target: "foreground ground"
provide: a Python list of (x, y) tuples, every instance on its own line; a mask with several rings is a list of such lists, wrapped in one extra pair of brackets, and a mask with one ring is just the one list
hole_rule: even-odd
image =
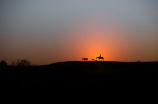
[[(120, 94), (124, 94), (124, 99), (125, 95), (127, 97), (131, 96), (130, 99), (135, 99), (137, 95), (138, 100), (139, 98), (143, 96), (142, 100), (143, 99), (148, 99), (149, 102), (153, 102), (157, 101), (158, 89), (157, 90), (158, 80), (158, 62), (119, 62), (97, 61), (73, 61), (69, 62), (61, 62), (48, 65), (39, 66), (21, 67), (12, 67), (14, 66), (2, 67), (0, 68), (1, 74), (1, 86), (8, 89), (13, 88), (36, 87), (36, 88), (40, 87), (44, 87), (53, 89), (57, 90), (60, 86), (60, 90), (66, 88), (78, 88), (75, 90), (79, 90), (81, 88), (88, 89), (92, 88), (93, 90), (90, 91), (98, 90), (102, 90), (102, 89), (106, 90), (106, 94), (108, 91), (113, 96), (117, 94), (120, 96)], [(146, 102), (145, 100), (143, 101)]]
[(29, 86), (41, 86), (45, 85), (49, 86), (77, 84), (108, 84), (106, 85), (117, 84), (146, 84), (154, 85), (158, 84), (156, 83), (158, 79), (157, 74), (158, 66), (158, 62), (132, 62), (130, 63), (120, 62), (94, 61), (73, 61), (71, 62), (61, 62), (53, 64), (40, 66), (22, 67), (16, 67), (10, 66), (2, 68), (1, 69), (1, 74), (2, 84), (5, 86), (11, 86), (9, 85), (16, 86), (20, 86), (24, 87)]

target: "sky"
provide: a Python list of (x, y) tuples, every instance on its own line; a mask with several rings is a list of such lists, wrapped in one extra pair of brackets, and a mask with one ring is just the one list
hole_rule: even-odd
[(81, 61), (82, 58), (95, 59), (101, 54), (104, 58), (105, 61), (122, 61), (126, 62), (141, 61), (158, 61), (158, 14), (157, 10), (158, 0), (0, 0), (0, 60), (5, 60), (9, 65), (14, 61), (24, 59), (29, 60), (32, 64), (37, 65), (41, 65), (64, 61)]

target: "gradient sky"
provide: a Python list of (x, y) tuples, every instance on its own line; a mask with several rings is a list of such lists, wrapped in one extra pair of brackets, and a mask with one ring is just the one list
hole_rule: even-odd
[(158, 4), (157, 0), (0, 0), (0, 60), (5, 60), (9, 65), (13, 61), (24, 59), (26, 59), (37, 65), (42, 64), (48, 64), (56, 62), (65, 61), (72, 61), (76, 60), (80, 61), (82, 58), (86, 57), (90, 60), (102, 54), (105, 60), (110, 61), (127, 61), (125, 62), (141, 60), (142, 61), (158, 61), (158, 11)]

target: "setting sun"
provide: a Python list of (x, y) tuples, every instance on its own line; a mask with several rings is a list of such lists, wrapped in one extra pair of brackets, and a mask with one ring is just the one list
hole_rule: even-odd
[[(127, 32), (123, 30), (123, 25), (121, 28), (121, 25), (116, 22), (116, 24), (114, 24), (114, 21), (116, 20), (110, 20), (109, 22), (109, 19), (105, 20), (106, 19), (101, 20), (101, 18), (93, 18), (89, 17), (88, 19), (85, 19), (79, 22), (80, 23), (76, 22), (72, 25), (73, 27), (70, 26), (70, 30), (65, 30), (67, 31), (62, 33), (64, 34), (68, 34), (68, 37), (72, 37), (69, 39), (74, 39), (70, 41), (68, 40), (63, 40), (70, 44), (66, 47), (69, 47), (69, 49), (71, 44), (71, 48), (77, 50), (78, 51), (72, 51), (75, 53), (71, 53), (77, 55), (76, 59), (81, 60), (81, 58), (86, 57), (88, 58), (88, 60), (95, 59), (96, 59), (96, 57), (100, 56), (100, 53), (104, 58), (104, 60), (117, 60), (116, 54), (118, 54), (122, 55), (121, 52), (125, 50), (127, 42), (126, 41), (127, 37), (124, 35), (128, 35), (128, 33)], [(100, 22), (100, 21), (104, 21), (105, 22)]]
[[(149, 99), (150, 104), (154, 101), (153, 98), (157, 98), (154, 93), (156, 93), (158, 87), (156, 85), (158, 81), (157, 77), (158, 65), (158, 0), (0, 0), (0, 64), (1, 84), (2, 90), (6, 91), (8, 90), (34, 88), (51, 89), (45, 92), (50, 92), (52, 89), (58, 93), (62, 92), (68, 88), (79, 90), (76, 87), (87, 89), (97, 90), (104, 86), (106, 86), (102, 88), (114, 96), (109, 96), (113, 99), (117, 98), (123, 100), (127, 98), (132, 98), (125, 103), (133, 101), (142, 103)], [(6, 98), (9, 100), (8, 95)]]
[(84, 58), (88, 58), (88, 60), (95, 59), (101, 55), (105, 61), (123, 61), (127, 62), (140, 60), (141, 61), (158, 61), (158, 49), (156, 46), (158, 43), (157, 38), (158, 40), (157, 18), (155, 18), (155, 14), (157, 11), (149, 0), (148, 3), (144, 2), (134, 1), (126, 1), (120, 2), (117, 0), (113, 1), (113, 0), (106, 1), (102, 0), (88, 0), (88, 2), (80, 0), (76, 1), (71, 0), (65, 1), (52, 0), (38, 1), (26, 1), (26, 2), (15, 0), (14, 3), (10, 2), (5, 2), (0, 3), (1, 11), (2, 18), (0, 19), (1, 23), (2, 30), (0, 34), (0, 45), (1, 49), (0, 54), (0, 60), (6, 60), (7, 63), (11, 64), (11, 62), (20, 59), (29, 59), (32, 63), (40, 65), (43, 64), (47, 64), (64, 61), (71, 61), (75, 60), (80, 61)]

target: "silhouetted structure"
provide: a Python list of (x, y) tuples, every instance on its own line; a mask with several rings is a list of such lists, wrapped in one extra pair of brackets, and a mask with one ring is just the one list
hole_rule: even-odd
[(86, 60), (87, 62), (88, 58), (83, 58), (81, 59), (85, 61)]
[(103, 59), (104, 61), (104, 57), (101, 57), (101, 53), (99, 57), (96, 57), (96, 59)]

